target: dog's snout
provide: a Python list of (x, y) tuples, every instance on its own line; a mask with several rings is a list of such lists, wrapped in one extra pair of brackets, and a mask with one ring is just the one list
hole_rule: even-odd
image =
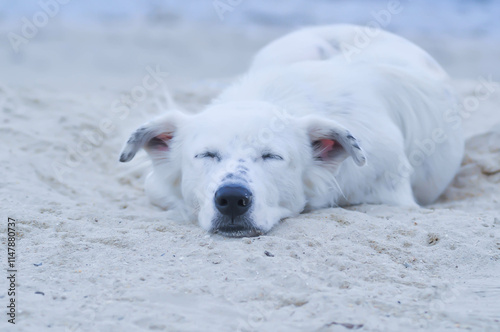
[(216, 191), (214, 199), (217, 210), (222, 214), (227, 216), (234, 217), (242, 215), (248, 211), (252, 203), (252, 195), (250, 191), (245, 188), (241, 186), (231, 186), (227, 185), (220, 188)]

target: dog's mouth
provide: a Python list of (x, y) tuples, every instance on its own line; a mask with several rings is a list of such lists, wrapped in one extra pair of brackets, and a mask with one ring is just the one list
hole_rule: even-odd
[(259, 236), (264, 234), (265, 233), (261, 230), (254, 228), (246, 229), (248, 228), (236, 227), (223, 227), (225, 228), (220, 228), (212, 230), (212, 233), (217, 234), (228, 237), (233, 237), (237, 238), (242, 237), (254, 237)]
[(258, 228), (254, 226), (252, 222), (248, 218), (244, 216), (240, 216), (231, 218), (226, 216), (218, 216), (212, 224), (214, 225), (211, 231), (212, 233), (217, 234), (228, 237), (254, 237), (259, 236), (264, 234), (265, 232)]

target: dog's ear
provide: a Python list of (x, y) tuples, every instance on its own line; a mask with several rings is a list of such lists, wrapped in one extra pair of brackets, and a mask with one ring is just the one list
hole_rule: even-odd
[(133, 159), (137, 152), (143, 147), (153, 159), (160, 158), (166, 154), (164, 152), (169, 150), (170, 142), (179, 127), (189, 116), (179, 111), (170, 111), (169, 113), (153, 120), (143, 125), (133, 132), (122, 150), (119, 161), (123, 162), (127, 162)]
[(332, 164), (339, 164), (344, 160), (350, 156), (358, 166), (363, 166), (366, 162), (366, 157), (358, 141), (348, 130), (338, 123), (332, 120), (316, 116), (307, 116), (300, 119), (302, 125), (307, 133), (313, 149), (313, 157), (317, 160)]

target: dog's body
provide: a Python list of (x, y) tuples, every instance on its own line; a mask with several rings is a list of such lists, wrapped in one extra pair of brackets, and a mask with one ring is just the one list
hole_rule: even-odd
[(340, 25), (305, 29), (286, 36), (270, 44), (258, 53), (247, 75), (223, 92), (205, 111), (193, 116), (178, 112), (172, 112), (139, 128), (128, 141), (120, 160), (129, 161), (142, 146), (146, 149), (153, 161), (154, 170), (147, 180), (146, 189), (152, 201), (158, 205), (198, 219), (203, 228), (232, 236), (257, 235), (268, 231), (281, 219), (296, 215), (307, 209), (365, 203), (405, 205), (428, 204), (437, 199), (457, 172), (463, 155), (463, 141), (459, 122), (455, 121), (457, 104), (446, 74), (427, 53), (404, 39), (381, 30), (364, 48), (353, 48), (353, 41), (363, 28), (349, 25)]

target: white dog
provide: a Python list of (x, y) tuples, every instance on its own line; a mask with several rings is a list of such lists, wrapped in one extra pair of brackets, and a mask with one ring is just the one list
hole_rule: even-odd
[[(457, 109), (457, 101), (446, 74), (430, 55), (408, 41), (389, 33), (351, 25), (340, 25), (304, 29), (274, 41), (257, 54), (249, 72), (226, 90), (203, 111), (195, 115), (172, 111), (142, 126), (132, 134), (121, 154), (120, 162), (130, 161), (139, 149), (144, 148), (152, 159), (153, 169), (146, 182), (146, 190), (153, 203), (198, 220), (203, 229), (229, 236), (254, 236), (267, 232), (283, 218), (295, 216), (305, 210), (364, 203), (412, 206), (430, 203), (437, 199), (456, 174), (463, 156), (463, 141)], [(362, 48), (357, 41), (364, 36)]]

